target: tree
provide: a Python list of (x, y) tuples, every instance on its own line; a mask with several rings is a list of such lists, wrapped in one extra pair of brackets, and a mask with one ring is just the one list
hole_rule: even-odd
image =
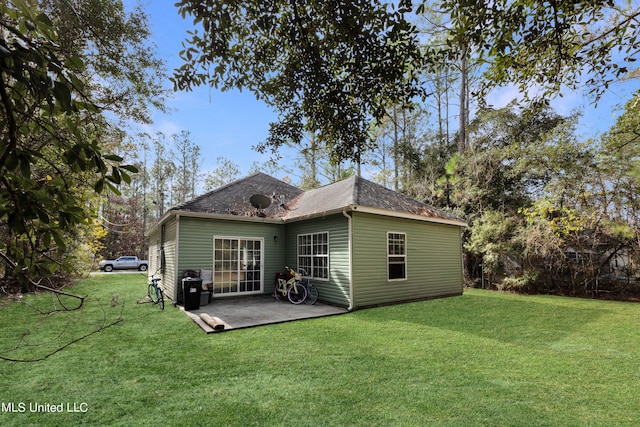
[(250, 167), (249, 174), (260, 172), (264, 173), (268, 175), (275, 176), (279, 173), (283, 172), (287, 173), (287, 168), (283, 165), (278, 162), (278, 159), (271, 158), (271, 159), (261, 163), (255, 160)]
[(157, 132), (156, 137), (151, 139), (154, 149), (154, 161), (150, 173), (150, 185), (152, 193), (151, 196), (156, 209), (155, 219), (161, 219), (167, 206), (167, 202), (171, 201), (172, 180), (175, 173), (175, 166), (168, 155), (164, 141), (166, 138), (162, 132)]
[(640, 259), (640, 201), (638, 197), (640, 193), (640, 141), (640, 92), (636, 92), (632, 98), (626, 103), (624, 111), (610, 131), (603, 135), (601, 152), (597, 160), (598, 179), (595, 193), (598, 201), (594, 205), (601, 209), (598, 218), (604, 218), (603, 228), (609, 235), (609, 240), (615, 242), (621, 249), (626, 251), (636, 268), (635, 274), (639, 275)]
[[(458, 115), (457, 150), (461, 155), (467, 149), (468, 141), (468, 128), (471, 117), (472, 91), (475, 71), (480, 67), (476, 49), (464, 38), (457, 37), (467, 30), (463, 27), (456, 27), (456, 20), (453, 15), (459, 10), (444, 11), (438, 2), (424, 3), (419, 6), (418, 22), (421, 32), (428, 37), (423, 45), (426, 53), (424, 76), (424, 84), (428, 89), (428, 93), (434, 97), (434, 107), (437, 111), (438, 125), (438, 135), (442, 138), (449, 134), (450, 102), (456, 85), (458, 92)], [(442, 139), (439, 144), (443, 144)]]
[[(634, 143), (638, 138), (637, 93), (614, 127), (603, 136), (599, 144), (592, 141), (579, 141), (575, 136), (576, 117), (562, 118), (545, 109), (524, 114), (513, 111), (484, 111), (477, 117), (488, 122), (474, 124), (473, 152), (459, 159), (453, 178), (455, 201), (473, 221), (465, 247), (468, 251), (468, 270), (474, 278), (481, 278), (499, 287), (531, 292), (559, 293), (564, 295), (599, 296), (606, 292), (607, 297), (637, 297), (637, 287), (634, 283), (640, 261), (638, 218), (640, 214), (638, 202), (640, 154)], [(493, 148), (482, 140), (499, 144)], [(502, 185), (507, 181), (511, 194)], [(468, 175), (477, 177), (469, 181)], [(615, 279), (606, 281), (607, 276)]]
[(207, 174), (205, 181), (205, 191), (209, 191), (229, 183), (234, 180), (239, 178), (240, 174), (240, 170), (237, 164), (225, 157), (219, 156), (216, 160), (217, 167), (212, 171)]
[(35, 283), (30, 277), (49, 277), (63, 267), (70, 270), (71, 266), (67, 251), (82, 227), (92, 228), (92, 198), (107, 186), (111, 187), (129, 179), (128, 173), (136, 170), (133, 166), (121, 165), (122, 158), (114, 155), (103, 155), (102, 136), (107, 133), (108, 125), (84, 80), (85, 64), (81, 52), (62, 51), (54, 22), (36, 7), (21, 1), (0, 5), (0, 30), (5, 35), (0, 41), (0, 136), (2, 140), (0, 158), (0, 253), (12, 265), (4, 270), (4, 282), (9, 285), (19, 283), (25, 292)]
[[(491, 209), (513, 214), (521, 207), (529, 204), (532, 197), (531, 190), (540, 167), (545, 172), (542, 155), (535, 154), (548, 140), (549, 133), (570, 119), (557, 115), (548, 106), (522, 111), (514, 102), (505, 107), (500, 109), (487, 108), (480, 111), (470, 126), (469, 139), (469, 150), (458, 159), (455, 172), (450, 174), (453, 194), (451, 201), (465, 218), (472, 220)], [(532, 154), (536, 155), (539, 162), (527, 162)], [(548, 145), (553, 146), (554, 141)]]
[(146, 255), (144, 252), (144, 216), (145, 211), (142, 205), (144, 199), (138, 195), (123, 196), (123, 195), (109, 194), (101, 212), (101, 225), (105, 231), (105, 235), (102, 240), (103, 244), (100, 254), (107, 259), (114, 259), (121, 255), (135, 255), (140, 257), (146, 259)]
[(102, 111), (108, 111), (121, 122), (116, 126), (121, 127), (123, 121), (134, 121), (142, 123), (151, 123), (152, 110), (165, 111), (165, 99), (168, 91), (164, 88), (165, 72), (164, 62), (156, 56), (156, 48), (150, 41), (151, 34), (147, 16), (139, 3), (126, 13), (122, 0), (83, 0), (71, 2), (67, 0), (41, 0), (40, 7), (54, 20), (58, 35), (57, 42), (63, 55), (81, 55), (84, 63), (83, 78), (86, 90), (90, 90), (93, 102), (100, 107)]
[(367, 163), (371, 165), (370, 170), (378, 170), (373, 180), (397, 191), (403, 191), (415, 197), (422, 198), (415, 190), (422, 177), (422, 160), (426, 134), (424, 127), (429, 116), (427, 111), (417, 104), (407, 108), (402, 108), (398, 106), (389, 107), (388, 115), (374, 131), (376, 136), (374, 140), (376, 146), (366, 158)]
[[(79, 246), (78, 239), (93, 228), (97, 195), (108, 188), (117, 193), (118, 184), (131, 181), (129, 173), (137, 171), (135, 167), (123, 164), (122, 156), (104, 154), (105, 150), (120, 143), (123, 135), (112, 124), (104, 113), (106, 109), (135, 108), (145, 105), (145, 95), (139, 92), (130, 93), (128, 101), (106, 97), (95, 82), (111, 78), (129, 82), (131, 78), (126, 72), (118, 75), (117, 62), (105, 65), (88, 53), (114, 47), (111, 43), (121, 39), (125, 46), (132, 35), (118, 31), (100, 32), (99, 18), (108, 20), (118, 10), (122, 9), (120, 2), (78, 2), (67, 4), (66, 14), (49, 14), (42, 12), (60, 10), (58, 2), (29, 2), (14, 0), (0, 5), (0, 88), (0, 224), (0, 255), (6, 261), (3, 280), (10, 290), (17, 282), (23, 291), (30, 290), (40, 277), (51, 277), (73, 267), (73, 247)], [(59, 34), (73, 22), (83, 27), (91, 41), (75, 44)], [(92, 21), (90, 13), (85, 14), (86, 19), (75, 21), (83, 7), (89, 5), (106, 6), (106, 12)], [(145, 28), (139, 20), (134, 23), (125, 20), (125, 28), (141, 31)], [(120, 52), (116, 50), (113, 57), (117, 59)], [(117, 6), (112, 11), (108, 5)]]
[(183, 203), (195, 196), (196, 190), (196, 182), (198, 181), (199, 171), (200, 147), (193, 143), (190, 139), (190, 133), (187, 131), (183, 131), (179, 134), (173, 134), (171, 137), (173, 141), (173, 149), (171, 154), (175, 162), (176, 168), (175, 174), (176, 176), (176, 182), (173, 189), (173, 203), (178, 204)]
[(275, 149), (289, 142), (300, 143), (307, 132), (326, 142), (335, 161), (349, 158), (357, 162), (369, 143), (369, 121), (383, 119), (388, 105), (405, 102), (421, 92), (416, 84), (421, 56), (414, 27), (405, 17), (411, 10), (410, 2), (402, 0), (397, 6), (366, 0), (306, 0), (265, 2), (261, 0), (207, 2), (205, 7), (200, 1), (182, 0), (176, 3), (183, 18), (190, 15), (203, 29), (192, 31), (181, 54), (184, 64), (174, 73), (173, 82), (177, 89), (189, 90), (195, 86), (206, 84), (223, 90), (248, 89), (280, 113), (279, 121), (271, 124), (269, 136), (259, 149)]
[(300, 175), (299, 178), (300, 182), (298, 186), (302, 189), (307, 190), (320, 187), (321, 183), (320, 176), (320, 171), (322, 168), (323, 159), (326, 159), (328, 154), (322, 145), (312, 136), (310, 136), (308, 145), (299, 150), (299, 160), (295, 161), (302, 167), (297, 167), (291, 172)]
[[(479, 93), (481, 98), (492, 87), (515, 83), (523, 94), (528, 95), (533, 92), (536, 99), (542, 101), (562, 92), (563, 88), (574, 90), (586, 84), (596, 100), (602, 95), (610, 83), (628, 73), (638, 53), (637, 45), (638, 27), (640, 23), (640, 7), (629, 2), (615, 1), (586, 0), (577, 2), (572, 0), (558, 0), (550, 2), (533, 0), (501, 0), (489, 2), (478, 2), (474, 0), (447, 0), (441, 3), (442, 12), (451, 15), (455, 34), (446, 53), (455, 56), (461, 43), (468, 43), (470, 48), (476, 49), (486, 64), (485, 79)], [(418, 9), (418, 15), (426, 8), (424, 3)]]
[[(469, 136), (470, 147), (463, 156), (457, 154), (447, 165), (446, 174), (439, 183), (442, 192), (438, 200), (469, 221), (468, 239), (465, 243), (467, 270), (472, 279), (523, 289), (538, 278), (538, 269), (544, 270), (544, 264), (536, 264), (533, 259), (544, 259), (543, 249), (547, 250), (554, 242), (540, 239), (555, 236), (543, 214), (528, 229), (524, 212), (534, 206), (554, 188), (565, 188), (572, 183), (578, 189), (579, 178), (592, 165), (590, 153), (574, 138), (575, 117), (562, 117), (547, 107), (521, 111), (513, 102), (503, 109), (482, 109), (471, 124)], [(553, 201), (554, 212), (563, 213), (562, 205), (556, 205), (556, 194), (547, 196)], [(563, 251), (555, 251), (555, 255), (562, 261)], [(577, 209), (577, 207), (566, 204), (566, 209)], [(536, 209), (532, 215), (547, 211)], [(532, 251), (534, 247), (540, 248), (540, 252)]]

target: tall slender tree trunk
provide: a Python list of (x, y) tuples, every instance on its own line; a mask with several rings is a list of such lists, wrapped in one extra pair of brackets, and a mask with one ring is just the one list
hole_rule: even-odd
[(397, 106), (393, 105), (393, 124), (394, 130), (393, 151), (394, 173), (394, 187), (395, 191), (399, 191), (399, 152), (398, 131), (398, 127)]
[(460, 107), (459, 122), (458, 152), (463, 155), (467, 147), (466, 133), (468, 110), (468, 100), (467, 90), (468, 86), (467, 81), (468, 78), (467, 73), (467, 52), (468, 48), (465, 42), (461, 47), (460, 74), (460, 96), (459, 109)]

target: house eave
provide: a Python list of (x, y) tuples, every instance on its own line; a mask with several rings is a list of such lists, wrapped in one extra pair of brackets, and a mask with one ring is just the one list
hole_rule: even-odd
[(284, 222), (282, 218), (273, 218), (253, 216), (245, 216), (213, 213), (189, 211), (185, 210), (171, 210), (147, 232), (145, 234), (147, 237), (160, 226), (168, 221), (172, 217), (183, 217), (207, 219), (234, 221), (260, 223), (281, 224)]
[(163, 215), (160, 219), (147, 230), (144, 234), (147, 239), (152, 234), (163, 224), (167, 222), (170, 217), (174, 216), (174, 211), (168, 211), (167, 213)]
[(360, 212), (391, 217), (423, 221), (463, 227), (468, 227), (468, 224), (464, 221), (456, 219), (442, 218), (435, 217), (416, 214), (405, 212), (400, 212), (354, 204), (352, 204), (344, 207), (328, 210), (305, 215), (286, 217), (284, 220), (285, 223), (295, 222), (324, 217), (345, 212)]
[(360, 212), (397, 218), (401, 218), (442, 224), (451, 225), (462, 227), (468, 227), (468, 224), (464, 221), (456, 219), (434, 217), (406, 212), (399, 212), (359, 205), (352, 205), (346, 210), (356, 212)]
[(280, 218), (275, 218), (254, 216), (234, 215), (228, 214), (208, 213), (204, 212), (182, 211), (175, 211), (178, 216), (183, 217), (197, 218), (212, 219), (216, 219), (233, 221), (248, 222), (261, 223), (282, 224), (284, 219)]
[(316, 212), (311, 214), (281, 218), (281, 217), (274, 218), (253, 216), (243, 216), (224, 214), (188, 211), (182, 210), (171, 210), (147, 232), (145, 234), (147, 237), (160, 226), (174, 216), (196, 218), (246, 222), (277, 224), (290, 223), (325, 217), (336, 214), (340, 214), (344, 212), (360, 212), (391, 217), (415, 220), (463, 227), (468, 227), (467, 223), (461, 220), (434, 217), (404, 212), (400, 212), (354, 204), (345, 207)]
[(317, 212), (310, 214), (296, 216), (286, 217), (283, 220), (283, 222), (288, 223), (297, 222), (312, 219), (319, 218), (323, 218), (332, 215), (336, 214), (340, 214), (346, 210), (348, 211), (350, 209), (348, 208), (339, 208), (323, 211)]

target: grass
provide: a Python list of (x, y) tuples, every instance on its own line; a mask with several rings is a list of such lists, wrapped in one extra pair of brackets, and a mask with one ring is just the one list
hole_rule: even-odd
[[(170, 305), (163, 311), (149, 304), (135, 304), (146, 292), (144, 278), (138, 275), (103, 275), (84, 281), (72, 291), (90, 295), (82, 313), (37, 316), (26, 304), (0, 303), (0, 356), (38, 358), (52, 351), (56, 346), (123, 317), (121, 321), (36, 363), (0, 362), (0, 425), (114, 425), (118, 426), (279, 425), (311, 426), (326, 425), (534, 426), (636, 425), (640, 418), (638, 322), (640, 310), (639, 304), (540, 296), (521, 296), (469, 289), (460, 297), (356, 311), (345, 315), (206, 335), (192, 321)], [(64, 404), (65, 413), (30, 412), (29, 404)], [(51, 306), (50, 296), (25, 297), (26, 301), (41, 307)], [(25, 412), (7, 412), (9, 402), (25, 404)], [(66, 404), (74, 405), (87, 412), (66, 412)], [(109, 301), (117, 294), (119, 304), (112, 308)], [(21, 342), (31, 345), (9, 351)]]

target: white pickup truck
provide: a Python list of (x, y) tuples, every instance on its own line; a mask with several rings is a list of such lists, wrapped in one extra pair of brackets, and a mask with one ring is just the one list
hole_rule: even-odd
[(122, 256), (114, 260), (104, 260), (99, 263), (99, 268), (106, 272), (110, 272), (116, 270), (136, 269), (140, 271), (146, 271), (148, 268), (148, 261), (144, 260), (140, 260), (135, 256)]

